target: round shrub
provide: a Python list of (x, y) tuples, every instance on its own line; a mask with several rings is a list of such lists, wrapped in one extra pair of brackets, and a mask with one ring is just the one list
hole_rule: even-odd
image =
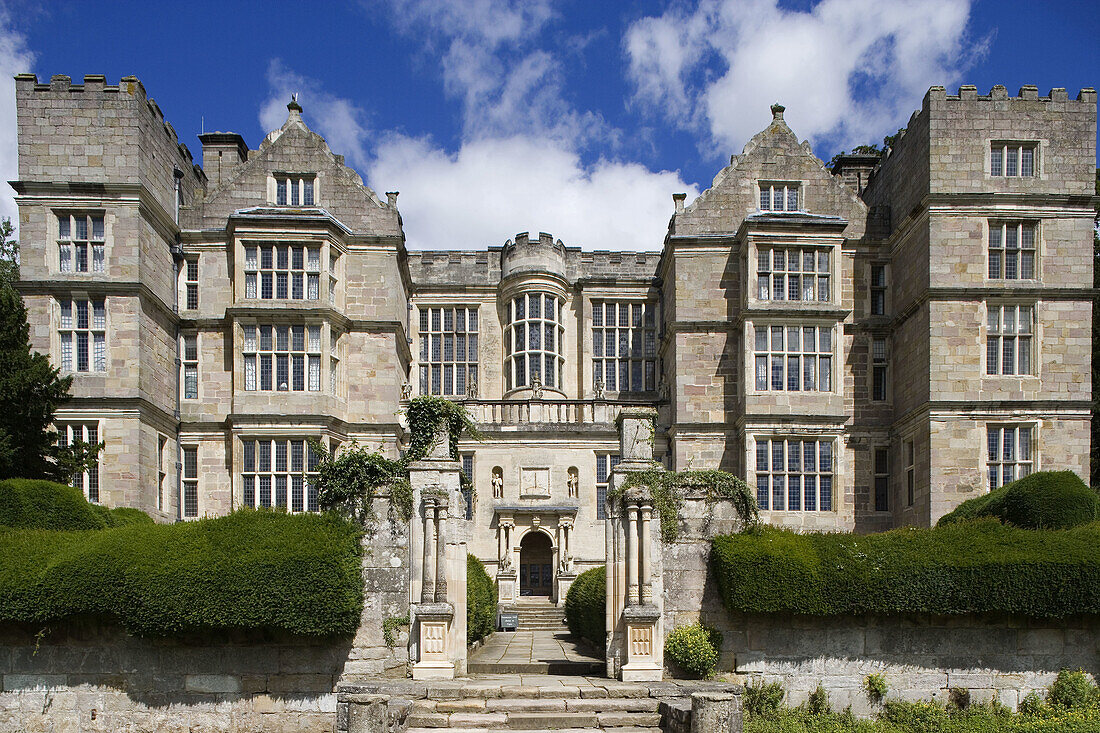
[(1084, 708), (1100, 700), (1100, 690), (1082, 670), (1072, 670), (1062, 669), (1049, 689), (1046, 701), (1052, 706), (1064, 709), (1077, 709)]
[(1100, 517), (1100, 497), (1072, 471), (1034, 473), (998, 488), (986, 494), (967, 501), (939, 520), (941, 526), (968, 519), (983, 517), (995, 517), (1007, 524), (1026, 529), (1066, 529), (1090, 523)]
[(706, 677), (712, 674), (718, 662), (718, 648), (714, 643), (716, 634), (720, 644), (720, 633), (699, 623), (678, 627), (669, 634), (665, 642), (665, 654), (683, 670), (693, 676)]
[(604, 565), (582, 572), (571, 585), (566, 595), (565, 608), (567, 625), (571, 634), (589, 641), (601, 649), (606, 643), (605, 613), (606, 605), (606, 571)]
[(7, 479), (0, 482), (0, 526), (31, 529), (66, 530), (81, 530), (102, 529), (108, 526), (104, 515), (108, 510), (88, 502), (80, 490), (71, 486), (43, 480)]
[(496, 607), (496, 595), (493, 581), (487, 573), (483, 564), (473, 554), (467, 554), (467, 642), (478, 641), (494, 631), (494, 619)]

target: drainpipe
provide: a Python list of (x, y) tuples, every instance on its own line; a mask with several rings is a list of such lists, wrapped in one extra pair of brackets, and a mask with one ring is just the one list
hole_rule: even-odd
[(176, 423), (175, 427), (176, 457), (176, 477), (177, 521), (183, 518), (182, 493), (182, 446), (180, 433), (181, 417), (181, 372), (182, 366), (181, 341), (181, 331), (179, 317), (179, 277), (185, 264), (179, 228), (180, 186), (184, 173), (178, 166), (174, 166), (173, 172), (174, 184), (174, 221), (176, 225), (175, 242), (171, 250), (174, 260), (176, 277), (174, 282), (176, 293), (173, 302), (173, 311), (176, 315), (175, 334), (175, 379), (176, 387), (174, 416)]

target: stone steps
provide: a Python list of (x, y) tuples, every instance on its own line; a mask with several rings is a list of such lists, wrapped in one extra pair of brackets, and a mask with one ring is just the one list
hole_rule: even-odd
[(536, 601), (521, 601), (512, 609), (517, 615), (517, 631), (567, 631), (564, 607), (559, 607), (548, 602)]

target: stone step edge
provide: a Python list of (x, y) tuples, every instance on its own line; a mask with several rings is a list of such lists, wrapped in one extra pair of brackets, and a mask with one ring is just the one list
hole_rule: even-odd
[[(605, 727), (573, 728), (555, 729), (554, 733), (664, 733), (659, 726), (650, 727), (627, 726), (623, 727)], [(417, 727), (405, 729), (405, 733), (498, 733), (503, 729), (480, 727), (449, 727), (445, 728)]]
[(576, 686), (558, 684), (547, 686), (511, 685), (470, 678), (442, 681), (420, 681), (395, 679), (378, 681), (340, 682), (337, 687), (337, 702), (369, 702), (379, 695), (385, 695), (395, 699), (413, 700), (430, 698), (437, 701), (448, 700), (501, 698), (524, 699), (659, 698), (686, 698), (696, 692), (729, 692), (741, 694), (743, 685), (708, 681), (628, 683), (580, 677)]

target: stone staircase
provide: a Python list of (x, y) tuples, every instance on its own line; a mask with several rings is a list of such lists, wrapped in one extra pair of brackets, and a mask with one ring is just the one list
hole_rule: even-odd
[[(684, 730), (683, 713), (691, 714), (691, 693), (703, 690), (728, 689), (728, 685), (700, 682), (625, 683), (594, 677), (523, 676), (508, 676), (422, 683), (397, 679), (388, 683), (340, 685), (337, 731), (352, 733), (376, 729), (362, 725), (369, 720), (380, 730), (400, 730), (410, 733), (488, 733), (495, 731), (554, 731), (558, 733), (658, 733)], [(376, 707), (373, 714), (365, 712), (370, 704)]]
[(517, 631), (545, 631), (564, 632), (568, 631), (565, 621), (565, 610), (544, 599), (537, 599), (521, 598), (512, 609), (518, 616)]

